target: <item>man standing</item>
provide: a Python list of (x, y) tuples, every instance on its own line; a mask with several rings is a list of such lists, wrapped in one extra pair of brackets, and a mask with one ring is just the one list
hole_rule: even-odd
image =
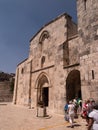
[(74, 124), (74, 114), (75, 116), (74, 109), (75, 107), (73, 103), (71, 102), (73, 101), (69, 101), (68, 109), (69, 119), (70, 125), (71, 123), (71, 128), (75, 127), (74, 126), (73, 122)]
[(86, 130), (98, 130), (98, 105), (96, 104), (94, 104), (93, 109), (93, 111), (89, 113), (89, 115), (87, 116), (89, 116), (88, 129)]

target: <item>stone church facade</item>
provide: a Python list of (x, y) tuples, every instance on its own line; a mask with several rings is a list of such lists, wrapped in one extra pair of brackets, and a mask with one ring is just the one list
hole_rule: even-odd
[(90, 98), (94, 98), (98, 102), (98, 4), (97, 0), (77, 0), (77, 8), (78, 26), (73, 22), (71, 16), (65, 13), (48, 23), (43, 27), (34, 35), (30, 41), (30, 49), (28, 58), (24, 60), (24, 61), (17, 65), (15, 83), (13, 102), (14, 104), (21, 105), (29, 106), (34, 108), (41, 107), (44, 105), (47, 109), (47, 111), (55, 112), (56, 113), (63, 114), (63, 108), (67, 100), (71, 100), (77, 96), (83, 100)]

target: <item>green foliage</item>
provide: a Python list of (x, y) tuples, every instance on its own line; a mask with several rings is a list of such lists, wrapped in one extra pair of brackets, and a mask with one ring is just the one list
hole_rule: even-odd
[(0, 82), (9, 81), (10, 81), (10, 78), (13, 77), (9, 74), (8, 73), (0, 72)]

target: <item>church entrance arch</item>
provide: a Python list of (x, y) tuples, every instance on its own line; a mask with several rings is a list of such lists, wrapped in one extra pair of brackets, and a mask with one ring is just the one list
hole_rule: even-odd
[(68, 75), (66, 81), (66, 98), (67, 100), (71, 100), (75, 98), (75, 97), (82, 98), (81, 91), (81, 84), (80, 75), (80, 71), (78, 70), (72, 70)]
[(39, 77), (37, 83), (37, 106), (48, 107), (49, 103), (49, 85), (50, 87), (49, 83), (50, 85), (49, 80), (46, 74), (42, 73)]

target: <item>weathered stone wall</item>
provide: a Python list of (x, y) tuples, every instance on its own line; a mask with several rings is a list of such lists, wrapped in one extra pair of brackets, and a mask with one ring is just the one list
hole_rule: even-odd
[[(66, 42), (67, 37), (66, 33), (67, 31), (67, 27), (66, 29), (65, 25), (67, 21), (65, 16), (63, 16), (59, 18), (54, 22), (50, 24), (41, 30), (41, 32), (37, 34), (37, 36), (31, 41), (30, 50), (33, 50), (30, 53), (29, 58), (33, 57), (32, 58), (32, 77), (32, 106), (36, 107), (37, 99), (37, 89), (35, 89), (36, 82), (38, 78), (38, 77), (42, 72), (46, 73), (49, 78), (50, 82), (49, 93), (49, 106), (48, 108), (49, 110), (54, 112), (57, 108), (57, 111), (60, 111), (62, 104), (60, 101), (61, 97), (62, 99), (62, 93), (65, 92), (61, 90), (61, 92), (59, 91), (60, 89), (61, 88), (58, 82), (61, 82), (59, 78), (60, 72), (59, 74), (60, 67), (57, 73), (57, 67), (55, 66), (59, 66), (59, 67), (63, 65), (63, 47), (59, 52), (56, 50), (60, 50), (60, 47), (65, 40)], [(39, 47), (39, 40), (40, 36), (44, 30), (47, 30), (49, 33), (49, 38), (44, 40), (42, 44), (43, 44), (42, 52)], [(41, 67), (41, 60), (42, 56), (45, 56), (45, 62), (42, 68)], [(35, 47), (36, 49), (35, 53), (34, 54)], [(36, 70), (39, 70), (37, 73)], [(59, 105), (59, 103), (61, 103), (60, 106)], [(54, 106), (57, 104), (58, 106)], [(61, 64), (60, 66), (58, 65)], [(47, 68), (48, 67), (50, 68)], [(48, 69), (45, 69), (46, 68)], [(59, 92), (59, 95), (58, 93)], [(64, 106), (64, 103), (63, 104)]]
[(98, 102), (98, 84), (97, 86), (98, 78), (98, 68), (97, 70), (98, 64), (97, 56), (98, 54), (98, 4), (97, 0), (87, 0), (86, 2), (82, 0), (78, 0), (77, 3), (78, 22), (78, 29), (80, 46), (79, 49), (80, 60), (81, 72), (81, 79), (82, 87), (83, 99), (87, 99), (87, 98), (91, 97), (97, 100)]
[(72, 39), (68, 41), (68, 45), (69, 55), (69, 65), (72, 65), (80, 63), (79, 50), (79, 39), (76, 35), (76, 39), (75, 37)]
[[(66, 21), (65, 16), (61, 16), (63, 17), (57, 18), (59, 19), (54, 21), (56, 22), (54, 22), (51, 24), (50, 24), (44, 28), (38, 33), (36, 37), (34, 37), (30, 44), (30, 53), (29, 58), (30, 58), (34, 59), (32, 61), (32, 65), (33, 65), (32, 67), (33, 71), (41, 68), (41, 61), (43, 56), (45, 57), (45, 61), (43, 65), (43, 68), (49, 66), (53, 65), (55, 61), (54, 57), (56, 53), (56, 50), (57, 46), (64, 42), (66, 40), (67, 36), (65, 35), (67, 31), (67, 27), (66, 29), (65, 26), (67, 19)], [(45, 30), (48, 31), (49, 35), (49, 37), (48, 38), (44, 38), (46, 39), (41, 43), (39, 43), (39, 40), (41, 35)], [(42, 46), (42, 49), (40, 49), (40, 46)]]
[(77, 24), (73, 22), (71, 17), (69, 15), (67, 18), (67, 23), (66, 28), (67, 26), (67, 31), (68, 39), (70, 39), (71, 38), (77, 34)]
[(0, 102), (11, 102), (13, 98), (13, 93), (11, 92), (10, 83), (9, 81), (3, 81), (5, 82), (0, 82)]
[(81, 51), (80, 56), (87, 55), (93, 53), (98, 52), (98, 43), (97, 45), (98, 37), (98, 4), (97, 0), (87, 0), (86, 2), (83, 0), (78, 0), (77, 3), (77, 7), (78, 23), (78, 33), (80, 38), (82, 39), (83, 43), (81, 46)]
[(95, 53), (90, 55), (86, 55), (80, 58), (82, 59), (80, 61), (81, 65), (81, 79), (82, 87), (83, 99), (91, 98), (91, 97), (95, 99), (97, 102), (98, 100), (98, 68), (97, 70), (98, 66), (98, 59), (97, 57), (98, 53)]
[(29, 103), (29, 94), (30, 80), (30, 67), (31, 61), (30, 63), (27, 59), (26, 61), (22, 63), (17, 67), (16, 74), (15, 86), (14, 93), (13, 102), (16, 104), (28, 105)]

